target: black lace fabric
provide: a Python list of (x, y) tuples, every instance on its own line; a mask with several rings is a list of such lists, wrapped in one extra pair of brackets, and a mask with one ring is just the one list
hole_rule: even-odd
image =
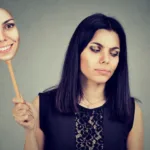
[(76, 113), (76, 120), (75, 118), (76, 126), (75, 132), (76, 138), (76, 149), (79, 150), (103, 150), (104, 148), (104, 143), (103, 126), (103, 109), (102, 107), (94, 109), (88, 109), (81, 106), (79, 106), (79, 112)]

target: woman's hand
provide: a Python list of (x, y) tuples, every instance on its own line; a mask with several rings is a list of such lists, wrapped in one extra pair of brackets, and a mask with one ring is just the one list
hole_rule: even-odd
[(19, 100), (16, 99), (18, 98), (13, 98), (13, 102), (15, 105), (12, 112), (14, 118), (18, 124), (25, 128), (25, 130), (29, 131), (33, 130), (35, 131), (37, 126), (37, 122), (38, 116), (36, 108), (34, 107), (32, 103), (26, 102), (23, 100), (24, 101), (23, 103)]

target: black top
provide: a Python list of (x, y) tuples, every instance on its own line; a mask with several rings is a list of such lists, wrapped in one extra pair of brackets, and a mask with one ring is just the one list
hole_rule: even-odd
[(127, 150), (126, 146), (127, 138), (128, 134), (132, 127), (133, 123), (134, 115), (134, 111), (135, 107), (133, 102), (133, 112), (131, 121), (127, 124), (117, 121), (113, 121), (109, 119), (109, 113), (108, 109), (109, 109), (107, 102), (103, 105), (97, 108), (91, 109), (85, 108), (79, 105), (78, 104), (79, 112), (74, 114), (65, 114), (61, 113), (57, 110), (55, 106), (55, 102), (56, 90), (51, 90), (53, 91), (43, 93), (39, 93), (40, 106), (39, 110), (40, 114), (40, 127), (44, 134), (45, 135), (44, 150)]
[(88, 109), (83, 107), (79, 105), (79, 112), (75, 114), (75, 120), (76, 126), (75, 126), (76, 144), (76, 149), (80, 150), (84, 149), (89, 150), (94, 150), (92, 149), (99, 150), (103, 150), (104, 148), (104, 144), (103, 127), (104, 109), (104, 104), (103, 107), (99, 107), (95, 109)]

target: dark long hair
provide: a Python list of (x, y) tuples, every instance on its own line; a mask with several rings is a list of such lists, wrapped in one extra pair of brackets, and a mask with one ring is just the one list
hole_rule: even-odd
[(132, 102), (133, 98), (130, 95), (129, 81), (128, 72), (127, 53), (126, 36), (124, 30), (122, 26), (115, 18), (104, 15), (105, 14), (96, 13), (86, 18), (79, 24), (74, 33), (70, 41), (66, 54), (64, 62), (60, 81), (57, 88), (56, 101), (56, 106), (60, 112), (68, 113), (77, 111), (78, 96), (83, 97), (83, 92), (81, 87), (80, 76), (81, 71), (80, 70), (80, 54), (90, 41), (98, 29), (104, 29), (116, 32), (119, 37), (120, 41), (120, 49), (119, 62), (115, 72), (111, 78), (107, 81), (104, 92), (105, 92), (105, 96), (109, 104), (111, 113), (111, 118), (117, 118), (122, 121), (126, 121), (130, 115), (132, 110), (131, 105), (132, 107)]

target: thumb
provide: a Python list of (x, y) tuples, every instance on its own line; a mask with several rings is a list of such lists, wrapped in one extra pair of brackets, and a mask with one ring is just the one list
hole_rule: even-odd
[(20, 99), (22, 103), (25, 103), (25, 100), (24, 100), (22, 95), (20, 93)]
[(17, 97), (13, 98), (12, 102), (15, 104), (20, 103), (25, 103), (25, 101), (22, 96), (21, 93), (19, 98)]
[(26, 105), (28, 105), (33, 113), (35, 114), (36, 113), (36, 109), (32, 103), (28, 102), (26, 102)]
[(21, 103), (22, 103), (22, 100), (19, 99), (15, 97), (15, 98), (12, 99), (12, 101), (14, 104)]

